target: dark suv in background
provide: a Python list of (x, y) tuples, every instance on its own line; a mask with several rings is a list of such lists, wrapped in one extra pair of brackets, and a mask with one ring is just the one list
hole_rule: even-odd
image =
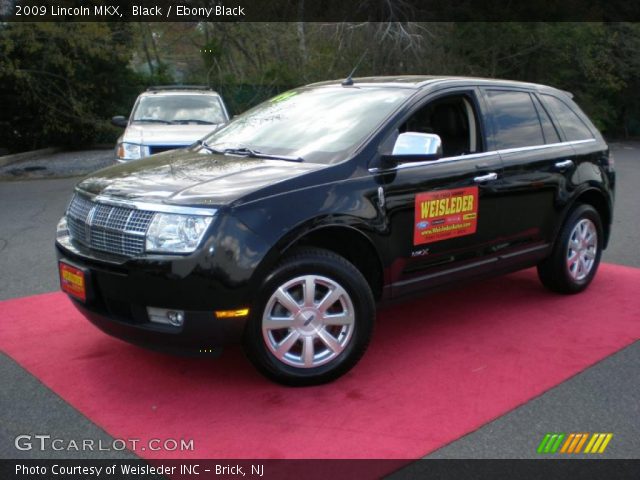
[(614, 181), (613, 162), (603, 137), (566, 92), (545, 86), (507, 81), (466, 78), (413, 77), (375, 78), (319, 83), (286, 92), (244, 113), (191, 148), (105, 169), (81, 181), (58, 228), (57, 247), (62, 288), (90, 321), (109, 334), (143, 345), (202, 353), (241, 340), (251, 361), (269, 378), (292, 385), (316, 384), (336, 378), (351, 368), (364, 353), (373, 331), (376, 303), (441, 286), (537, 265), (541, 282), (554, 292), (577, 293), (589, 286), (611, 232)]

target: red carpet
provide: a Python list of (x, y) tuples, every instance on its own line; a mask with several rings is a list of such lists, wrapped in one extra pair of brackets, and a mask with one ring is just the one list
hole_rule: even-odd
[(549, 389), (601, 359), (640, 338), (640, 269), (603, 264), (596, 280), (587, 292), (573, 297), (555, 295), (544, 290), (531, 270), (389, 308), (381, 312), (373, 343), (361, 363), (345, 377), (330, 385), (304, 389), (291, 389), (274, 385), (257, 374), (237, 349), (227, 350), (220, 359), (183, 359), (145, 351), (106, 336), (82, 318), (61, 292), (0, 302), (0, 348), (86, 416), (117, 438), (182, 438), (194, 440), (195, 452), (136, 452), (147, 458), (417, 458), (475, 429)]

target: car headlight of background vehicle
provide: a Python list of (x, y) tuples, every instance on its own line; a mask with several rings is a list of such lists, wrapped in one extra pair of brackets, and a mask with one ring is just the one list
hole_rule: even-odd
[(146, 147), (142, 145), (131, 143), (123, 142), (118, 144), (117, 149), (117, 155), (118, 159), (125, 160), (133, 160), (141, 158), (147, 155)]
[(191, 253), (196, 249), (211, 222), (213, 217), (210, 216), (156, 213), (149, 227), (146, 237), (146, 252), (171, 253)]

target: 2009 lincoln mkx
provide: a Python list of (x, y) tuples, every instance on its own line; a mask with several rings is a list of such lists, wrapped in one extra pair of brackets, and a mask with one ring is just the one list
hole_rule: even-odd
[(378, 77), (319, 83), (285, 92), (241, 115), (192, 146), (99, 171), (79, 183), (56, 233), (61, 286), (78, 309), (93, 323), (109, 334), (143, 346), (196, 353), (218, 349), (229, 343), (242, 342), (251, 361), (267, 377), (292, 386), (327, 382), (347, 372), (362, 356), (372, 335), (377, 303), (465, 280), (536, 266), (543, 285), (559, 293), (578, 293), (592, 282), (610, 233), (615, 178), (612, 155), (599, 132), (566, 92), (542, 85), (485, 79), (426, 77)]

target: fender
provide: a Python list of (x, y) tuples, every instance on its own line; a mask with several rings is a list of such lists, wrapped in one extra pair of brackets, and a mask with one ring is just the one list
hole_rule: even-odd
[(383, 262), (379, 252), (384, 250), (386, 244), (381, 238), (376, 240), (374, 235), (365, 233), (372, 230), (362, 219), (348, 215), (327, 215), (310, 219), (284, 235), (273, 245), (262, 259), (252, 278), (252, 284), (262, 283), (279, 262), (283, 255), (296, 245), (305, 239), (326, 230), (337, 229), (347, 232), (351, 235), (355, 235), (370, 246), (375, 255), (374, 261), (380, 272), (384, 272)]
[(604, 234), (603, 250), (607, 246), (610, 234), (610, 230), (612, 215), (612, 200), (600, 186), (592, 185), (584, 185), (575, 190), (563, 207), (560, 215), (560, 219), (554, 227), (553, 238), (557, 239), (559, 235), (560, 230), (565, 223), (568, 216), (578, 202), (580, 204), (580, 199), (592, 195), (597, 195), (601, 201), (601, 205), (592, 205), (597, 209), (601, 207), (606, 208), (607, 217), (602, 218)]

